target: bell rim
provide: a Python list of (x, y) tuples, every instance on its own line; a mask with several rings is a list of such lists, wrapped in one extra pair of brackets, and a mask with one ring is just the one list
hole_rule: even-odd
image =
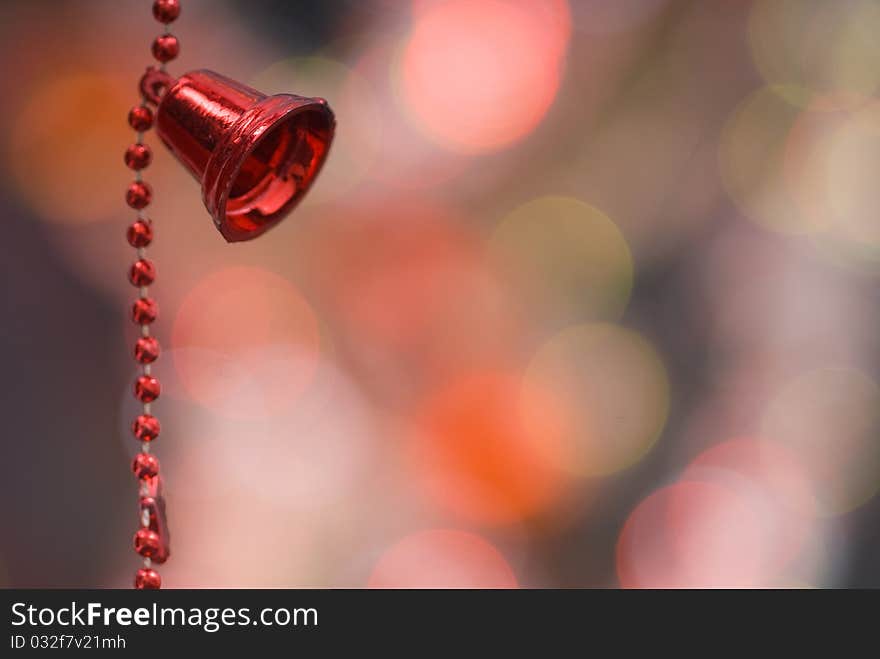
[[(302, 200), (323, 168), (333, 142), (336, 124), (335, 115), (326, 100), (322, 98), (304, 97), (292, 94), (276, 94), (262, 99), (246, 110), (228, 129), (222, 142), (217, 145), (207, 163), (202, 181), (203, 200), (217, 228), (227, 242), (242, 242), (258, 237), (281, 222)], [(307, 112), (318, 112), (324, 114), (328, 130), (325, 150), (316, 165), (310, 179), (310, 183), (300, 194), (294, 195), (261, 226), (250, 230), (237, 228), (227, 219), (226, 208), (233, 185), (245, 161), (262, 142), (280, 125), (295, 116)], [(255, 132), (254, 125), (262, 129)]]

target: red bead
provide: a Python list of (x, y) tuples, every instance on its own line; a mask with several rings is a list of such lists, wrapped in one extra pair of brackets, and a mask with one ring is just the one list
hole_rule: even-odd
[(126, 150), (124, 160), (127, 166), (133, 170), (140, 170), (145, 168), (151, 163), (152, 157), (152, 153), (150, 149), (147, 145), (140, 143), (136, 143), (129, 146)]
[(153, 120), (153, 113), (149, 107), (145, 106), (135, 106), (130, 111), (128, 117), (128, 122), (133, 129), (139, 132), (147, 131), (152, 126)]
[(159, 397), (161, 390), (161, 386), (158, 380), (154, 377), (147, 375), (142, 375), (135, 380), (134, 391), (135, 397), (142, 402), (147, 403), (154, 401)]
[(161, 427), (158, 419), (151, 415), (139, 415), (132, 424), (132, 431), (135, 437), (139, 440), (149, 442), (155, 439), (160, 433)]
[(160, 351), (159, 343), (154, 337), (148, 336), (139, 338), (135, 344), (134, 353), (135, 360), (142, 364), (148, 364), (153, 362), (158, 358)]
[(130, 207), (140, 210), (145, 207), (150, 203), (152, 196), (152, 189), (145, 181), (134, 181), (129, 186), (126, 193), (126, 201)]
[(129, 273), (129, 279), (132, 284), (139, 287), (147, 286), (153, 283), (155, 279), (156, 273), (155, 265), (149, 259), (138, 259), (131, 267)]
[(146, 247), (151, 243), (153, 236), (152, 222), (149, 220), (139, 219), (127, 228), (127, 238), (130, 245), (136, 248)]
[(163, 63), (175, 59), (179, 53), (179, 41), (173, 34), (164, 34), (157, 37), (152, 44), (152, 53), (155, 59)]
[(159, 471), (159, 462), (157, 458), (151, 454), (145, 453), (139, 453), (134, 459), (132, 463), (132, 472), (140, 479), (145, 479), (155, 477)]
[(149, 324), (155, 321), (158, 315), (158, 305), (152, 298), (139, 298), (133, 303), (132, 310), (132, 318), (134, 322), (142, 325)]
[(180, 7), (179, 0), (155, 0), (152, 10), (154, 16), (158, 21), (166, 24), (174, 21), (180, 15)]
[(135, 589), (161, 589), (161, 577), (155, 570), (147, 568), (141, 568), (136, 573), (134, 584)]
[(146, 528), (140, 528), (134, 536), (134, 547), (136, 552), (142, 556), (152, 558), (160, 553), (162, 546), (160, 536), (156, 532)]

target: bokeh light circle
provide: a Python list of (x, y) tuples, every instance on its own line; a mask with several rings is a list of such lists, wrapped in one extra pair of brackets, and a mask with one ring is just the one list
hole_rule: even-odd
[(875, 495), (880, 487), (880, 386), (860, 371), (844, 368), (826, 368), (812, 371), (795, 379), (782, 389), (768, 405), (762, 418), (761, 435), (767, 441), (780, 443), (796, 454), (808, 472), (819, 515), (831, 515), (845, 513), (859, 506)]
[(565, 437), (565, 412), (552, 397), (538, 387), (524, 384), (521, 378), (513, 374), (488, 372), (468, 374), (455, 380), (428, 397), (416, 414), (414, 439), (411, 446), (411, 459), (417, 478), (427, 495), (440, 507), (474, 522), (495, 525), (515, 523), (544, 512), (558, 500), (567, 484), (565, 474), (557, 465), (565, 461), (568, 450)]
[(407, 120), (401, 99), (399, 76), (389, 75), (389, 71), (399, 71), (403, 45), (401, 41), (391, 42), (383, 40), (372, 44), (361, 54), (353, 66), (355, 71), (369, 81), (375, 89), (379, 110), (385, 124), (394, 123), (394, 130), (384, 130), (378, 149), (376, 166), (370, 169), (367, 177), (381, 189), (390, 188), (401, 191), (453, 189), (451, 185), (467, 168), (472, 161), (461, 153), (440, 149), (414, 122)]
[(807, 225), (816, 228), (809, 236), (819, 254), (840, 265), (866, 271), (876, 271), (880, 263), (880, 227), (875, 213), (880, 197), (873, 175), (880, 165), (880, 102), (866, 100), (857, 108), (843, 108), (831, 98), (817, 96), (797, 119), (789, 133), (785, 153), (785, 183), (801, 217), (805, 218)]
[(756, 438), (736, 438), (711, 447), (702, 453), (690, 463), (681, 476), (682, 481), (707, 482), (731, 489), (749, 502), (754, 515), (760, 515), (762, 534), (765, 540), (761, 560), (763, 573), (769, 576), (778, 575), (797, 558), (802, 558), (812, 546), (816, 531), (816, 502), (809, 476), (795, 453), (779, 443), (766, 442)]
[(446, 2), (430, 4), (415, 13), (413, 28), (404, 49), (400, 64), (400, 91), (404, 105), (418, 126), (441, 145), (455, 151), (477, 153), (496, 150), (520, 139), (532, 131), (545, 115), (554, 99), (560, 83), (562, 60), (570, 30), (567, 2), (552, 2), (553, 13), (539, 3), (486, 0), (480, 2), (451, 0)]
[[(433, 347), (426, 339), (443, 320), (441, 309), (448, 303), (451, 281), (476, 268), (478, 263), (477, 241), (461, 218), (442, 208), (426, 204), (399, 201), (392, 210), (376, 208), (361, 214), (352, 214), (336, 222), (333, 232), (326, 235), (313, 252), (316, 273), (344, 319), (366, 340), (377, 346), (393, 346), (399, 349), (430, 351)], [(459, 299), (467, 293), (462, 291), (455, 294)], [(363, 247), (372, 240), (369, 250)]]
[[(571, 8), (568, 0), (545, 0), (537, 4), (531, 0), (499, 0), (504, 4), (523, 12), (527, 12), (530, 19), (535, 23), (535, 27), (546, 37), (546, 45), (550, 48), (556, 47), (555, 55), (564, 56), (573, 29)], [(414, 19), (418, 20), (435, 9), (438, 5), (447, 4), (450, 0), (411, 0), (411, 12)], [(657, 0), (633, 0), (637, 2), (649, 2)]]
[[(771, 87), (765, 87), (748, 96), (733, 112), (724, 127), (719, 148), (719, 162), (722, 178), (726, 191), (743, 214), (749, 219), (765, 228), (782, 233), (801, 234), (817, 231), (827, 222), (827, 218), (812, 212), (804, 212), (790, 195), (786, 183), (786, 158), (790, 132), (799, 116), (799, 108), (791, 104)], [(801, 90), (790, 88), (788, 95), (806, 93)]]
[(231, 420), (215, 414), (201, 422), (199, 430), (204, 436), (203, 451), (220, 454), (225, 464), (221, 471), (234, 481), (239, 491), (246, 491), (274, 504), (299, 513), (325, 513), (356, 498), (368, 465), (374, 452), (373, 435), (366, 400), (343, 373), (328, 363), (324, 363), (308, 388), (285, 413), (261, 419)]
[[(81, 224), (105, 221), (125, 207), (123, 193), (129, 176), (122, 162), (124, 146), (133, 141), (133, 135), (124, 118), (132, 99), (130, 83), (122, 84), (115, 77), (92, 74), (78, 74), (47, 80), (28, 94), (16, 117), (11, 122), (6, 163), (15, 180), (18, 190), (30, 207), (44, 220), (51, 223)], [(107, 157), (109, 153), (120, 154), (115, 158)]]
[(540, 317), (558, 327), (586, 320), (618, 320), (623, 313), (629, 299), (634, 277), (633, 258), (623, 234), (605, 214), (590, 205), (569, 197), (545, 196), (525, 203), (506, 216), (494, 229), (488, 243), (488, 258), (515, 290), (532, 316), (538, 308)]
[(575, 326), (558, 333), (543, 344), (533, 358), (527, 370), (526, 381), (551, 393), (567, 412), (570, 451), (556, 452), (554, 457), (565, 459), (558, 466), (577, 474), (595, 476), (611, 474), (632, 465), (647, 453), (659, 437), (665, 423), (669, 406), (669, 384), (665, 368), (655, 349), (635, 331), (602, 323)]
[(517, 579), (504, 556), (490, 543), (476, 534), (457, 530), (435, 529), (409, 535), (387, 550), (377, 563), (369, 579), (368, 586), (374, 588), (518, 588)]
[(627, 588), (693, 588), (756, 587), (776, 584), (776, 574), (767, 569), (767, 555), (773, 548), (768, 543), (768, 531), (761, 510), (754, 507), (754, 502), (733, 489), (717, 483), (701, 481), (682, 481), (654, 492), (639, 504), (628, 517), (619, 537), (616, 554), (617, 573), (621, 586)]
[(880, 42), (876, 37), (880, 27), (880, 6), (872, 0), (842, 0), (832, 3), (821, 0), (761, 0), (753, 5), (749, 16), (748, 33), (750, 49), (757, 68), (776, 93), (796, 104), (808, 103), (809, 97), (793, 92), (793, 85), (815, 94), (834, 94), (840, 104), (846, 105), (874, 93), (880, 86)]
[(880, 250), (880, 222), (876, 211), (880, 206), (880, 188), (877, 184), (877, 173), (880, 169), (880, 102), (874, 101), (862, 108), (843, 123), (833, 137), (833, 144), (830, 149), (827, 185), (835, 232), (842, 239), (869, 247), (876, 253)]
[(289, 280), (263, 269), (250, 267), (234, 267), (210, 273), (191, 289), (180, 305), (172, 329), (173, 363), (185, 391), (200, 403), (220, 413), (235, 417), (257, 417), (281, 413), (290, 407), (312, 380), (321, 357), (321, 339), (317, 319), (311, 307)]
[(818, 97), (796, 117), (787, 134), (783, 157), (782, 182), (778, 181), (796, 205), (798, 218), (803, 218), (802, 226), (811, 231), (813, 235), (821, 235), (834, 229), (833, 213), (830, 205), (829, 168), (831, 149), (842, 124), (847, 120), (849, 112), (836, 109), (833, 102), (823, 97)]
[(517, 342), (519, 327), (510, 320), (517, 314), (514, 297), (485, 262), (481, 241), (469, 217), (462, 217), (441, 206), (399, 198), (390, 208), (365, 206), (336, 218), (324, 218), (317, 236), (309, 245), (307, 256), (310, 288), (332, 314), (340, 335), (336, 344), (370, 378), (373, 393), (404, 401), (420, 400), (430, 389), (465, 371), (506, 363)]

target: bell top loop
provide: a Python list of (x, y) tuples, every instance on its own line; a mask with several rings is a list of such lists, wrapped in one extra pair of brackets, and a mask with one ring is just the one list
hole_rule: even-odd
[(160, 104), (162, 97), (167, 90), (171, 88), (175, 81), (169, 74), (155, 67), (149, 66), (142, 77), (139, 84), (140, 91), (144, 99), (148, 102), (156, 106)]

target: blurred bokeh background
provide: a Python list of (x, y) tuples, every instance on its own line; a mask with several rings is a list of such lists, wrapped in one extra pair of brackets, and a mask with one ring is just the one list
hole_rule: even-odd
[[(156, 158), (143, 175), (153, 186), (157, 280), (160, 399), (152, 406), (164, 428), (154, 447), (164, 467), (173, 557), (161, 570), (166, 587), (252, 586), (789, 587), (880, 586), (880, 296), (880, 39), (880, 4), (873, 0), (321, 0), (186, 1), (172, 31), (182, 40), (171, 74), (208, 67), (264, 91), (326, 96), (337, 115), (338, 134), (325, 169), (299, 210), (263, 238), (230, 246), (221, 239), (201, 203), (199, 187), (148, 133)], [(137, 519), (130, 425), (133, 416), (130, 303), (136, 293), (124, 276), (133, 254), (123, 235), (134, 214), (122, 199), (130, 176), (121, 156), (134, 137), (125, 120), (158, 26), (147, 1), (43, 1), (0, 4), (0, 50), (4, 63), (0, 133), (3, 301), (2, 490), (0, 585), (128, 587), (138, 561), (130, 546)]]

